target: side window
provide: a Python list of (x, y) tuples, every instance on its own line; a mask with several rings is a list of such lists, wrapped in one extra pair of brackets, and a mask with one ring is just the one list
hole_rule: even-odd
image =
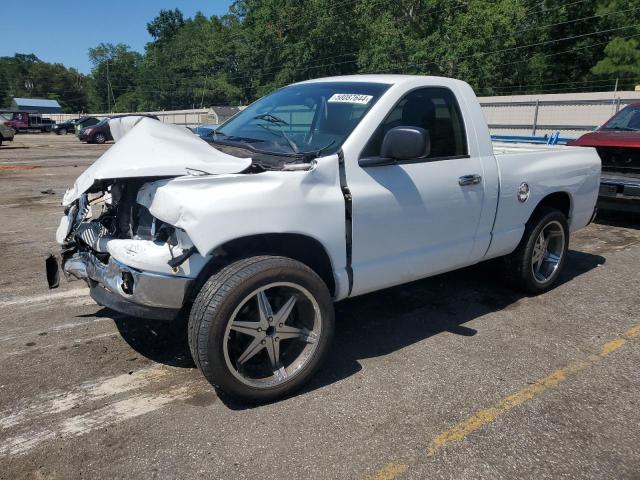
[(362, 153), (362, 157), (372, 157), (379, 156), (384, 135), (392, 128), (400, 126), (410, 126), (423, 128), (429, 132), (431, 144), (431, 150), (428, 158), (435, 159), (445, 157), (459, 157), (468, 155), (464, 122), (457, 101), (453, 93), (448, 88), (434, 87), (429, 87), (416, 90), (409, 93), (398, 103), (376, 130)]

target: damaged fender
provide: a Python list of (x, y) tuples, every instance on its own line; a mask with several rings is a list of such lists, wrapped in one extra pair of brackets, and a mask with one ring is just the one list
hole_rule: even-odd
[(317, 165), (309, 171), (269, 171), (257, 174), (235, 174), (167, 179), (148, 183), (142, 186), (138, 192), (137, 202), (147, 208), (154, 217), (179, 229), (184, 230), (201, 255), (212, 255), (215, 249), (232, 240), (254, 235), (277, 233), (291, 233), (304, 235), (313, 238), (323, 245), (330, 257), (336, 282), (336, 297), (341, 298), (348, 294), (348, 281), (346, 273), (345, 230), (344, 222), (336, 222), (336, 218), (344, 218), (344, 201), (339, 184), (339, 171), (337, 154), (317, 160)]

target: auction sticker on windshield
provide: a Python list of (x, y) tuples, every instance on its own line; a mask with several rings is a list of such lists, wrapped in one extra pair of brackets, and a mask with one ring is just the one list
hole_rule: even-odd
[(329, 98), (328, 103), (349, 103), (366, 105), (370, 102), (373, 96), (369, 95), (356, 94), (340, 93), (336, 93)]

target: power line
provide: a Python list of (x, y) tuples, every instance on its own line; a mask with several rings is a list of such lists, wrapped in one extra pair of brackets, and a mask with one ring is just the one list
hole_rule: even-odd
[[(444, 59), (440, 61), (450, 61), (463, 59), (509, 52), (525, 48), (546, 45), (579, 38), (583, 38), (604, 33), (607, 33), (640, 26), (640, 24), (636, 24), (604, 30), (565, 37), (559, 39), (555, 39), (524, 45), (484, 52), (477, 52), (472, 54)], [(404, 67), (417, 67), (431, 65), (438, 65), (439, 62), (435, 61), (429, 62), (417, 62), (412, 64), (404, 65)], [(396, 66), (381, 70), (382, 71), (388, 71), (402, 65), (394, 65)]]
[[(621, 27), (616, 28), (556, 39), (520, 46), (506, 48), (488, 52), (480, 52), (464, 56), (453, 57), (445, 60), (452, 61), (482, 55), (486, 55), (505, 52), (533, 46), (539, 46), (547, 44), (610, 32), (627, 28), (632, 28), (640, 24)], [(640, 10), (639, 7), (618, 11), (614, 11), (603, 14), (595, 15), (582, 18), (533, 27), (528, 29), (521, 30), (520, 33), (558, 26), (571, 24), (591, 19), (604, 17), (610, 15), (630, 12)], [(310, 70), (341, 65), (356, 64), (358, 59), (320, 64), (313, 64), (305, 66), (304, 70)], [(227, 80), (242, 80), (253, 77), (256, 74), (250, 74), (228, 76)], [(408, 67), (417, 66), (438, 65), (438, 61), (430, 62), (419, 62), (407, 65)], [(270, 72), (282, 69), (282, 65), (278, 65), (267, 69), (260, 70), (259, 74), (263, 75)], [(355, 56), (360, 52), (351, 52), (335, 56), (323, 57), (327, 59), (337, 58), (351, 55)], [(513, 34), (511, 33), (503, 33), (505, 34), (494, 35), (493, 38), (499, 38)], [(401, 64), (396, 64), (382, 71), (388, 71), (396, 68)], [(585, 0), (578, 0), (572, 4), (584, 3)]]

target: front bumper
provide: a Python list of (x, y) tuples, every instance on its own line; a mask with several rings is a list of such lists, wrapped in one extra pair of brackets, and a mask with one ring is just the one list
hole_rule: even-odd
[(65, 274), (86, 280), (89, 285), (92, 298), (101, 305), (121, 313), (137, 317), (162, 320), (171, 320), (177, 317), (184, 303), (193, 279), (189, 278), (141, 271), (125, 265), (111, 257), (106, 264), (102, 262), (92, 253), (77, 251), (74, 255), (64, 260), (62, 266)]
[(635, 178), (615, 177), (601, 177), (599, 193), (599, 208), (604, 209), (629, 210), (640, 210), (640, 179)]

